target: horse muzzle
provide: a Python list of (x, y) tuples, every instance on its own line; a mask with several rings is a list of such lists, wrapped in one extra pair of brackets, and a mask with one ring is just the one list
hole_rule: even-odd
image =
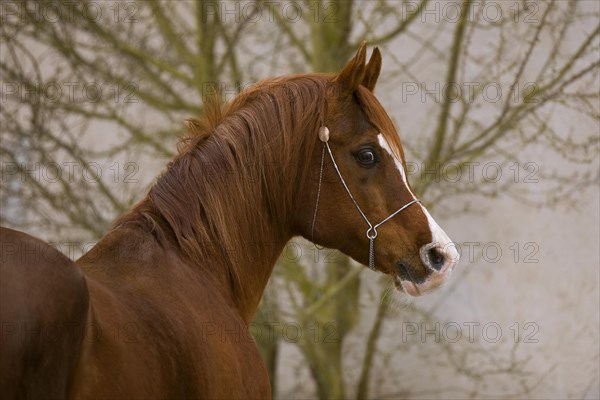
[(437, 242), (433, 242), (421, 247), (419, 253), (421, 261), (429, 273), (423, 278), (415, 279), (417, 274), (411, 273), (411, 266), (401, 262), (397, 264), (397, 274), (395, 282), (397, 288), (412, 296), (419, 296), (438, 288), (444, 284), (450, 277), (460, 258), (459, 254), (454, 243), (450, 242), (443, 244)]

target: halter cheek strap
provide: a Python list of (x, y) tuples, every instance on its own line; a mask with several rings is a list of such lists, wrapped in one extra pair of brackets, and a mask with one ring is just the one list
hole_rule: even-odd
[(413, 204), (419, 201), (415, 198), (404, 205), (377, 224), (373, 225), (366, 216), (358, 204), (348, 187), (341, 173), (328, 143), (329, 137), (329, 131), (327, 127), (324, 126), (319, 129), (319, 139), (323, 142), (323, 146), (316, 202), (311, 231), (312, 236), (312, 240), (314, 243), (314, 230), (317, 214), (320, 197), (320, 193), (324, 166), (325, 149), (329, 155), (335, 170), (344, 188), (358, 211), (368, 226), (366, 233), (366, 235), (369, 240), (369, 250), (368, 265), (370, 269), (375, 270), (374, 247), (374, 242), (378, 234), (376, 229)]

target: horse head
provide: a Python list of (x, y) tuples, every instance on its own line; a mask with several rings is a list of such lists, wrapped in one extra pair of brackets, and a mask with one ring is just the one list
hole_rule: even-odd
[(356, 54), (339, 73), (330, 78), (325, 115), (320, 116), (322, 123), (318, 133), (308, 133), (319, 136), (311, 158), (315, 179), (309, 180), (305, 191), (308, 195), (296, 224), (302, 235), (318, 244), (337, 249), (366, 265), (391, 276), (397, 288), (415, 296), (440, 286), (450, 275), (459, 259), (456, 247), (417, 198), (408, 180), (405, 157), (399, 136), (389, 116), (373, 94), (382, 65), (381, 53), (375, 48), (368, 64), (366, 60), (366, 46), (363, 42)]

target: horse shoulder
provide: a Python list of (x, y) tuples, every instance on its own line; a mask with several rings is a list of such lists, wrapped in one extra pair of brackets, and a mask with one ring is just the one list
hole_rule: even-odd
[(211, 398), (251, 398), (262, 399), (271, 397), (271, 390), (266, 367), (248, 327), (235, 309), (225, 302), (207, 288), (202, 294), (205, 299), (204, 306), (196, 311), (194, 323), (196, 334), (194, 339), (195, 343), (192, 347), (197, 349), (194, 362), (202, 392), (209, 393)]
[(88, 309), (88, 293), (85, 280), (79, 268), (71, 260), (54, 248), (42, 241), (24, 233), (0, 227), (1, 258), (0, 269), (0, 312), (2, 327), (0, 370), (0, 390), (6, 398), (19, 397), (28, 398), (32, 397), (57, 398), (65, 397), (69, 384), (71, 371), (77, 360), (82, 340), (82, 332)]
[(127, 233), (128, 247), (116, 244), (122, 241), (121, 234), (115, 233), (107, 236), (82, 260), (78, 261), (86, 273), (91, 300), (87, 339), (83, 344), (82, 355), (76, 371), (75, 384), (71, 393), (73, 397), (182, 397), (205, 398), (270, 398), (270, 386), (265, 366), (244, 322), (233, 306), (226, 301), (218, 285), (208, 277), (199, 276), (166, 250), (150, 244), (152, 240), (144, 235), (131, 231)]

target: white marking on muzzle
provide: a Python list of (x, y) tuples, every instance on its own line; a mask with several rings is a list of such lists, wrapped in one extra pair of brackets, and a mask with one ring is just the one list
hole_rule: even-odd
[[(432, 235), (432, 243), (426, 246), (430, 249), (434, 247), (441, 251), (447, 261), (448, 265), (444, 269), (450, 272), (459, 261), (459, 254), (454, 243), (451, 240), (445, 232), (436, 222), (425, 207), (420, 202), (419, 204), (427, 218), (429, 227)], [(395, 156), (383, 135), (384, 134), (378, 133), (378, 141), (381, 147), (389, 153), (389, 154), (394, 160), (395, 165), (398, 170), (407, 189), (413, 197), (416, 197), (408, 184), (406, 173), (401, 160)]]
[(432, 235), (432, 243), (436, 245), (429, 248), (437, 247), (442, 253), (449, 264), (448, 268), (451, 271), (458, 262), (460, 258), (456, 246), (441, 227), (436, 222), (425, 207), (421, 205), (422, 209), (428, 220), (429, 227)]

